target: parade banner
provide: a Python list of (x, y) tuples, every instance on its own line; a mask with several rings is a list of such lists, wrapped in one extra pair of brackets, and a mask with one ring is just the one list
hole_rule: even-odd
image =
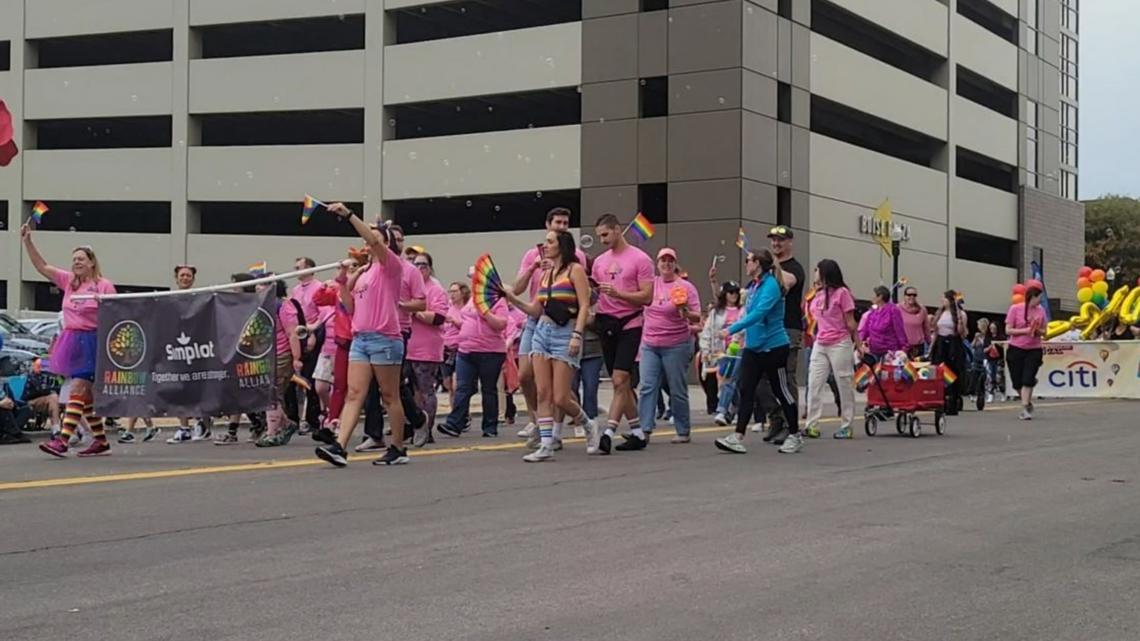
[[(1132, 341), (1112, 342), (1091, 341), (1066, 343), (1058, 342), (1045, 343), (1043, 364), (1038, 374), (1038, 383), (1034, 395), (1044, 398), (1115, 398), (1140, 399), (1140, 342)], [(1014, 394), (1007, 375), (1008, 394)]]
[(103, 300), (99, 307), (98, 349), (95, 387), (96, 411), (99, 415), (120, 417), (207, 416), (265, 409), (271, 403), (274, 380), (276, 301), (271, 287), (260, 293), (218, 292), (172, 297), (116, 299)]

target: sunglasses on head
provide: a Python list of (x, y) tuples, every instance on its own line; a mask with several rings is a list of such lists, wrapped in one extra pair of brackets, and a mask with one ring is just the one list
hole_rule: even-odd
[(778, 226), (770, 229), (769, 232), (769, 236), (783, 236), (788, 233), (788, 229), (783, 226)]

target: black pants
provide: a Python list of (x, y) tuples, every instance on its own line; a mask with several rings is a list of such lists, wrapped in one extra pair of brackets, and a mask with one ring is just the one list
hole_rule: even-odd
[(746, 349), (741, 352), (741, 361), (739, 367), (739, 386), (740, 399), (736, 430), (737, 434), (745, 434), (749, 420), (753, 414), (757, 403), (756, 390), (761, 377), (767, 377), (772, 395), (782, 411), (782, 416), (791, 435), (799, 432), (797, 401), (797, 395), (789, 387), (789, 379), (787, 371), (787, 363), (790, 349), (787, 345), (767, 352), (758, 352)]
[(702, 387), (706, 396), (706, 406), (708, 415), (715, 414), (717, 410), (719, 399), (719, 392), (717, 378), (717, 374), (714, 372), (703, 373), (701, 380)]
[(0, 439), (9, 442), (15, 442), (24, 441), (25, 438), (22, 432), (21, 428), (31, 416), (31, 410), (25, 406), (19, 409), (0, 409)]
[[(402, 363), (401, 368), (399, 396), (405, 417), (405, 423), (411, 426), (413, 430), (421, 428), (426, 420), (426, 415), (418, 408), (415, 398), (415, 377), (411, 367), (406, 358), (407, 344), (410, 332), (403, 334), (403, 341), (405, 349), (405, 358)], [(365, 421), (364, 428), (365, 434), (378, 442), (383, 442), (384, 420), (384, 413), (382, 409), (380, 390), (374, 376), (369, 382), (369, 388), (365, 406)], [(410, 433), (404, 436), (409, 437)]]

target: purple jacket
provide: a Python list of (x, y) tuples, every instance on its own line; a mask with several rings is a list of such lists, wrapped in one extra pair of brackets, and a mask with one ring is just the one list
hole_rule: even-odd
[(881, 355), (890, 351), (905, 350), (909, 348), (901, 312), (896, 304), (889, 302), (879, 307), (868, 311), (865, 316), (865, 322), (861, 323), (859, 335), (872, 354)]

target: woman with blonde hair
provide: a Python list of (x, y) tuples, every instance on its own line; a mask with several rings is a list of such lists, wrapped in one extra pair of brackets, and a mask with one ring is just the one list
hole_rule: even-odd
[[(74, 249), (71, 256), (71, 271), (66, 271), (48, 264), (35, 246), (30, 227), (26, 224), (21, 227), (21, 236), (27, 256), (36, 270), (62, 291), (63, 328), (55, 344), (49, 360), (53, 372), (68, 378), (69, 395), (60, 435), (40, 444), (40, 450), (60, 458), (66, 457), (71, 436), (75, 434), (81, 420), (85, 420), (94, 438), (89, 446), (76, 455), (82, 457), (110, 455), (110, 447), (105, 434), (103, 419), (95, 415), (93, 389), (96, 365), (99, 295), (115, 294), (115, 287), (111, 281), (103, 277), (97, 257), (91, 246), (79, 246)], [(76, 300), (76, 296), (92, 296), (81, 300)]]

